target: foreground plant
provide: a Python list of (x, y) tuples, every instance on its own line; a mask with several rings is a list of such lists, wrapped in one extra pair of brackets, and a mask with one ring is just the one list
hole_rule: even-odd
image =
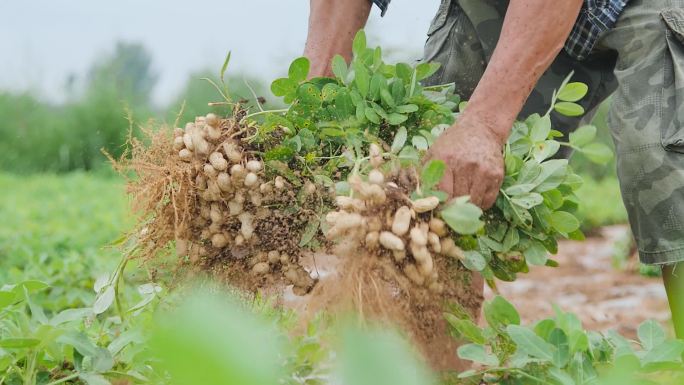
[(458, 354), (460, 358), (474, 362), (478, 368), (457, 374), (459, 378), (471, 384), (484, 382), (502, 384), (536, 383), (543, 384), (601, 384), (618, 375), (623, 381), (636, 384), (653, 383), (684, 374), (681, 355), (684, 351), (684, 341), (666, 338), (665, 330), (655, 321), (646, 321), (638, 327), (638, 341), (631, 341), (613, 331), (602, 333), (584, 330), (580, 321), (574, 314), (566, 313), (554, 306), (555, 317), (541, 320), (529, 326), (521, 326), (520, 316), (513, 306), (500, 296), (484, 305), (484, 314), (488, 326), (480, 328), (463, 312), (453, 307), (454, 312), (445, 314), (456, 335), (471, 342), (458, 348)]

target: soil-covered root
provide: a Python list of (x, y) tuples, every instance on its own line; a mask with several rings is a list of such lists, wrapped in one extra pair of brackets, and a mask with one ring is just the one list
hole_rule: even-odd
[(298, 186), (269, 169), (260, 156), (262, 148), (247, 139), (255, 128), (249, 124), (240, 123), (241, 111), (236, 109), (235, 118), (221, 119), (213, 114), (197, 118), (182, 129), (154, 131), (145, 128), (146, 142), (132, 138), (130, 156), (114, 163), (123, 174), (134, 173), (128, 184), (134, 208), (142, 217), (142, 225), (134, 234), (142, 256), (148, 259), (154, 258), (166, 250), (173, 241), (176, 253), (182, 260), (203, 269), (219, 272), (237, 286), (251, 290), (280, 281), (293, 284), (297, 292), (304, 293), (310, 291), (315, 282), (299, 263), (301, 249), (298, 243), (307, 224), (318, 219), (317, 214), (322, 202), (330, 201), (327, 188), (306, 181)]
[(409, 334), (422, 351), (428, 362), (436, 369), (462, 369), (466, 366), (453, 354), (458, 344), (450, 335), (448, 326), (443, 316), (445, 306), (454, 305), (468, 312), (474, 320), (478, 317), (483, 298), (483, 281), (481, 276), (466, 269), (461, 263), (463, 252), (454, 242), (456, 236), (436, 214), (440, 201), (434, 197), (411, 199), (410, 192), (415, 190), (415, 182), (410, 176), (412, 170), (381, 168), (382, 160), (370, 157), (374, 167), (365, 178), (355, 174), (349, 177), (350, 194), (336, 197), (337, 210), (329, 212), (325, 218), (329, 227), (325, 234), (328, 239), (335, 242), (335, 253), (338, 257), (337, 276), (323, 281), (315, 288), (309, 306), (312, 311), (336, 309), (352, 310), (366, 317), (398, 325)]

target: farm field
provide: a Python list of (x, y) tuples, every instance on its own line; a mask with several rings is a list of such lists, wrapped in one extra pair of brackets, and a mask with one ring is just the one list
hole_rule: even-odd
[[(23, 176), (0, 174), (0, 188), (4, 192), (0, 204), (0, 216), (4, 219), (0, 225), (0, 286), (31, 280), (43, 281), (50, 287), (35, 294), (33, 306), (40, 306), (48, 318), (68, 309), (91, 308), (97, 298), (93, 287), (98, 278), (113, 272), (121, 258), (121, 248), (109, 247), (133, 224), (122, 179), (106, 174), (71, 173), (63, 175), (41, 175)], [(655, 319), (669, 328), (665, 297), (658, 279), (641, 276), (633, 271), (620, 271), (613, 268), (611, 261), (615, 247), (625, 235), (625, 226), (613, 226), (593, 231), (595, 235), (583, 242), (565, 241), (561, 243), (558, 269), (537, 268), (512, 283), (499, 283), (499, 291), (517, 307), (524, 322), (531, 322), (552, 315), (551, 303), (556, 303), (564, 309), (575, 312), (589, 331), (615, 329), (627, 336), (636, 337), (636, 325), (647, 319)], [(93, 345), (110, 346), (121, 335), (128, 336), (135, 330), (151, 330), (148, 317), (158, 306), (143, 309), (136, 319), (123, 324), (118, 321), (101, 323), (97, 332), (80, 322), (71, 323), (65, 330), (78, 331), (89, 338)], [(147, 361), (138, 354), (143, 340), (137, 337), (129, 340), (125, 350), (114, 353), (118, 370), (130, 373), (119, 377), (133, 381), (135, 376), (149, 380), (149, 370), (135, 366)], [(144, 297), (135, 289), (149, 281), (148, 270), (127, 268), (123, 287), (125, 300), (131, 305)], [(102, 374), (80, 376), (87, 383), (98, 384)], [(38, 383), (48, 383), (49, 373), (38, 373)], [(14, 384), (19, 379), (0, 376), (0, 383)], [(0, 348), (0, 365), (7, 357)], [(278, 318), (283, 325), (291, 324), (286, 318)], [(160, 285), (170, 284), (161, 277), (158, 281)], [(597, 191), (585, 191), (587, 199)], [(159, 298), (164, 298), (169, 294), (163, 291)], [(486, 294), (491, 300), (493, 293), (489, 290)], [(53, 382), (61, 377), (54, 373)], [(157, 304), (159, 300), (155, 298), (150, 306)]]

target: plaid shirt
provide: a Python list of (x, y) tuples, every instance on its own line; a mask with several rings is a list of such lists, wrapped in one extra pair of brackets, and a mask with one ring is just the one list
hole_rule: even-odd
[[(626, 6), (629, 0), (584, 0), (584, 4), (581, 11), (564, 47), (565, 51), (571, 56), (579, 60), (585, 59), (592, 51), (596, 43), (603, 33), (611, 29), (616, 23), (619, 16)], [(384, 15), (391, 0), (372, 0), (381, 10), (381, 15)]]

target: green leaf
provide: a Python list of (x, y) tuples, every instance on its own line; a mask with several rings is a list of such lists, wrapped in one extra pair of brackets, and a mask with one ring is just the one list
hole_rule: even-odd
[(645, 350), (650, 350), (660, 344), (664, 342), (666, 338), (665, 333), (663, 329), (657, 321), (653, 320), (647, 320), (640, 325), (637, 331), (637, 334)]
[(517, 227), (511, 226), (508, 230), (503, 240), (503, 248), (505, 252), (509, 251), (520, 242), (520, 237)]
[(595, 163), (600, 164), (605, 164), (609, 162), (613, 157), (613, 153), (611, 149), (606, 145), (602, 143), (596, 142), (587, 145), (580, 149), (580, 152), (586, 156), (590, 160)]
[(540, 266), (544, 266), (548, 259), (548, 252), (545, 247), (541, 243), (537, 241), (533, 241), (528, 248), (524, 250), (523, 254), (527, 262), (532, 265)]
[(98, 294), (95, 301), (93, 305), (93, 313), (97, 315), (103, 313), (111, 306), (114, 301), (115, 297), (115, 291), (113, 285), (107, 285), (102, 292)]
[(322, 88), (321, 92), (321, 96), (324, 102), (331, 102), (335, 100), (341, 89), (342, 88), (338, 85), (334, 83), (328, 83)]
[(100, 374), (94, 373), (80, 373), (79, 375), (79, 379), (81, 379), (87, 385), (111, 385), (111, 382), (106, 379), (105, 377)]
[(511, 325), (520, 325), (520, 316), (515, 307), (501, 296), (497, 295), (494, 299), (485, 303), (484, 306), (484, 312), (485, 318), (490, 326), (496, 329), (501, 329)]
[(494, 355), (486, 351), (485, 346), (478, 344), (467, 344), (460, 346), (457, 350), (457, 354), (459, 358), (477, 363), (488, 366), (498, 366), (499, 362), (498, 358)]
[(404, 385), (429, 384), (433, 383), (428, 370), (422, 364), (413, 353), (410, 345), (396, 334), (385, 330), (375, 330), (371, 332), (364, 332), (353, 329), (344, 333), (344, 347), (339, 355), (341, 364), (341, 379), (340, 383), (358, 385)]
[(304, 57), (299, 57), (292, 62), (289, 68), (288, 72), (288, 76), (293, 82), (300, 83), (306, 80), (308, 74), (310, 69), (310, 62), (308, 58)]
[(406, 146), (402, 148), (398, 155), (402, 165), (413, 164), (417, 164), (420, 160), (420, 155), (416, 149), (412, 146)]
[(288, 162), (294, 157), (295, 151), (291, 147), (287, 146), (282, 146), (282, 145), (273, 148), (267, 151), (264, 155), (264, 160), (267, 161), (278, 160), (276, 161)]
[(418, 81), (420, 81), (429, 77), (439, 70), (440, 66), (440, 63), (434, 62), (424, 62), (416, 65), (416, 77)]
[(17, 299), (17, 298), (16, 294), (12, 291), (0, 291), (0, 309), (2, 309), (14, 303)]
[(577, 329), (570, 330), (569, 337), (571, 355), (577, 352), (583, 352), (588, 350), (589, 346), (589, 341), (585, 331), (579, 328)]
[(320, 106), (322, 102), (322, 98), (319, 89), (315, 86), (309, 83), (303, 83), (298, 87), (297, 92), (297, 96), (301, 103), (315, 108)]
[(473, 234), (480, 230), (484, 224), (480, 219), (482, 211), (479, 207), (469, 202), (469, 196), (454, 198), (440, 213), (443, 220), (455, 231), (460, 234)]
[(540, 142), (545, 141), (548, 137), (551, 130), (551, 121), (549, 115), (545, 115), (537, 120), (531, 129), (530, 136), (531, 140), (536, 143), (536, 142)]
[(561, 385), (576, 385), (576, 384), (571, 375), (560, 369), (555, 367), (551, 367), (553, 368), (549, 368), (549, 374)]
[(418, 135), (414, 135), (416, 136), (413, 136), (411, 142), (414, 147), (419, 150), (424, 151), (428, 149), (428, 143), (426, 139), (422, 136)]
[(558, 100), (565, 102), (575, 102), (580, 100), (586, 95), (588, 91), (588, 87), (586, 84), (579, 82), (573, 82), (566, 85), (558, 92), (557, 96)]
[(155, 358), (160, 358), (163, 369), (169, 371), (174, 383), (185, 384), (220, 385), (231, 384), (252, 385), (277, 384), (281, 378), (279, 353), (282, 337), (278, 335), (268, 321), (258, 318), (253, 314), (246, 311), (242, 305), (227, 301), (225, 294), (203, 294), (192, 294), (181, 304), (155, 324), (152, 346)]
[(408, 83), (410, 82), (412, 77), (413, 71), (410, 65), (409, 65), (405, 63), (398, 63), (396, 66), (396, 71), (397, 77), (398, 77), (404, 81), (402, 82)]
[(365, 113), (365, 117), (371, 122), (376, 124), (380, 124), (380, 118), (375, 110), (371, 108), (365, 108), (364, 113)]
[(73, 309), (67, 309), (62, 311), (54, 316), (49, 321), (50, 325), (57, 326), (61, 324), (78, 320), (82, 320), (94, 314), (92, 308), (77, 308)]
[(462, 261), (463, 265), (468, 269), (472, 271), (483, 271), (487, 265), (487, 262), (484, 256), (479, 252), (475, 250), (464, 251), (464, 258)]
[(362, 63), (358, 62), (353, 62), (354, 74), (354, 81), (357, 88), (362, 97), (366, 98), (368, 95), (370, 84), (370, 77), (367, 69)]
[(559, 151), (560, 147), (560, 143), (554, 140), (545, 140), (547, 141), (537, 143), (534, 145), (532, 153), (533, 156), (536, 161), (541, 162), (553, 156)]
[(566, 234), (574, 231), (578, 229), (580, 225), (579, 221), (571, 214), (567, 212), (561, 211), (556, 211), (551, 214), (550, 219), (550, 223), (558, 232)]
[(224, 77), (231, 58), (231, 51), (229, 51), (225, 59), (220, 71), (220, 78), (223, 83), (224, 81)]
[(6, 338), (0, 340), (0, 348), (11, 349), (21, 349), (30, 348), (38, 345), (41, 341), (35, 338)]
[(446, 169), (446, 165), (444, 161), (438, 160), (430, 160), (423, 168), (420, 176), (421, 184), (421, 188), (429, 190), (433, 188), (440, 182), (444, 175)]
[(276, 96), (281, 97), (292, 94), (296, 91), (297, 87), (297, 83), (288, 78), (279, 78), (272, 82), (271, 87), (271, 92)]
[(593, 141), (596, 136), (597, 132), (597, 128), (592, 125), (585, 125), (578, 128), (573, 132), (569, 133), (569, 140), (570, 144), (577, 147), (581, 147), (586, 145)]
[(534, 207), (543, 203), (543, 198), (541, 194), (532, 192), (529, 193), (518, 195), (511, 198), (511, 202), (517, 205), (526, 209), (530, 209)]
[(465, 338), (469, 341), (474, 343), (483, 344), (487, 341), (483, 334), (481, 329), (474, 323), (468, 319), (460, 319), (452, 314), (446, 313), (444, 315), (446, 320), (459, 334), (461, 336)]
[(566, 159), (553, 159), (545, 161), (541, 165), (541, 173), (536, 177), (532, 183), (537, 184), (534, 190), (541, 193), (557, 188), (562, 183), (563, 183), (567, 176), (568, 160)]
[(332, 62), (332, 69), (333, 73), (339, 80), (343, 82), (347, 77), (348, 73), (348, 69), (347, 64), (345, 60), (342, 56), (338, 54), (333, 57)]
[[(381, 100), (389, 107), (392, 108), (396, 106), (396, 104), (393, 98), (393, 97), (390, 93), (386, 88), (382, 88), (380, 91)], [(398, 111), (396, 112), (400, 112), (402, 111)]]
[(318, 232), (320, 222), (316, 220), (308, 222), (303, 232), (299, 244), (300, 248), (308, 245)]
[(561, 368), (566, 366), (570, 359), (570, 351), (569, 344), (567, 336), (564, 331), (556, 327), (550, 334), (548, 338), (549, 343), (554, 346), (556, 350), (553, 354), (553, 359), (552, 361), (554, 365)]
[(408, 104), (404, 105), (401, 105), (396, 107), (396, 112), (401, 113), (411, 113), (415, 112), (419, 110), (418, 106), (414, 104)]
[(645, 365), (667, 362), (681, 362), (682, 358), (681, 356), (684, 351), (684, 341), (680, 340), (668, 340), (655, 346), (644, 355), (641, 360), (642, 364)]
[(396, 154), (397, 153), (403, 148), (406, 142), (407, 138), (407, 129), (404, 127), (400, 127), (397, 131), (394, 137), (394, 139), (391, 146), (391, 152)]
[(552, 362), (557, 349), (552, 345), (543, 340), (543, 339), (527, 328), (516, 325), (508, 325), (506, 329), (510, 338), (514, 341), (518, 348), (518, 349), (531, 356), (544, 361)]
[(397, 125), (401, 124), (407, 120), (408, 118), (407, 116), (402, 114), (396, 113), (390, 113), (388, 117), (388, 123), (391, 125)]
[(559, 102), (554, 105), (554, 110), (560, 114), (566, 116), (571, 117), (580, 116), (584, 114), (585, 112), (584, 108), (580, 105), (575, 103), (569, 102)]
[(357, 32), (353, 41), (352, 47), (352, 51), (354, 55), (355, 56), (359, 56), (367, 49), (366, 35), (363, 29), (362, 29)]

